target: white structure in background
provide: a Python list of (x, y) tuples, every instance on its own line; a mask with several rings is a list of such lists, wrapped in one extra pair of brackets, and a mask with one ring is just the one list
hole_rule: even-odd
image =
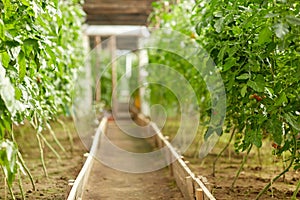
[(132, 75), (132, 63), (133, 55), (129, 53), (129, 54), (126, 55), (126, 74), (125, 72), (126, 78), (130, 78)]
[(148, 57), (147, 50), (140, 50), (139, 57), (139, 81), (141, 86), (142, 84), (142, 87), (140, 87), (139, 92), (141, 103), (141, 111), (144, 115), (149, 116), (150, 116), (150, 107), (146, 100), (145, 101), (147, 93), (146, 92), (146, 83), (147, 85), (146, 77), (148, 76), (148, 72), (146, 71), (145, 67), (148, 63), (149, 62)]
[[(119, 51), (117, 47), (118, 45), (117, 41), (117, 37), (136, 37), (136, 48), (142, 47), (139, 43), (145, 38), (149, 36), (150, 34), (146, 26), (130, 26), (116, 25), (112, 26), (108, 25), (89, 25), (84, 28), (84, 34), (87, 36), (94, 36), (98, 37), (101, 42), (102, 38), (109, 38), (110, 42), (107, 43), (112, 54), (112, 88), (115, 88), (117, 83), (117, 67), (114, 61), (120, 52), (124, 54), (124, 51)], [(146, 78), (147, 73), (144, 66), (148, 64), (148, 59), (147, 50), (139, 50), (139, 72), (139, 82), (142, 86), (146, 81), (145, 76)], [(118, 101), (128, 98), (130, 94), (128, 82), (124, 84), (122, 81), (122, 88), (121, 92), (119, 96), (124, 97), (120, 99), (117, 99), (117, 95), (113, 93), (112, 100), (113, 106), (116, 113), (118, 106)], [(144, 114), (148, 115), (150, 114), (148, 105), (145, 101), (144, 94), (145, 96), (145, 87), (143, 86), (139, 88), (139, 92), (141, 103), (141, 110)], [(125, 77), (129, 79), (132, 74), (132, 54), (127, 52), (126, 57), (126, 66)], [(88, 96), (85, 102), (93, 102), (92, 96), (94, 95), (90, 95), (90, 91)], [(87, 66), (87, 71), (91, 71), (90, 66)], [(86, 84), (91, 86), (94, 84)], [(127, 50), (133, 50), (128, 48)], [(92, 87), (90, 87), (89, 92)]]

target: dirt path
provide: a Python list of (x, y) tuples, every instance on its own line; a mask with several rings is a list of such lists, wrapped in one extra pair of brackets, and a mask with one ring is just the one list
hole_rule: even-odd
[[(85, 192), (84, 191), (83, 199), (95, 200), (102, 199), (112, 200), (125, 199), (131, 200), (152, 199), (158, 200), (161, 199), (171, 199), (182, 200), (183, 198), (173, 179), (169, 175), (167, 169), (163, 169), (153, 172), (141, 174), (135, 174), (118, 171), (105, 166), (100, 161), (96, 160), (92, 169)], [(108, 126), (107, 135), (113, 143), (121, 148), (134, 152), (148, 152), (152, 150), (151, 145), (144, 140), (131, 137), (125, 134), (118, 128), (114, 122), (109, 122)], [(124, 121), (122, 122), (126, 123), (128, 122)]]

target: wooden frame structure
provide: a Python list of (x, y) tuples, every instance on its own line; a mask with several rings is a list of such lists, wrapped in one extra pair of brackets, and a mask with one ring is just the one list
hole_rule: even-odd
[[(96, 56), (96, 67), (100, 65), (101, 59), (100, 53), (102, 46), (103, 38), (107, 39), (106, 43), (111, 55), (112, 79), (112, 102), (113, 112), (117, 113), (118, 109), (117, 96), (115, 89), (117, 82), (117, 66), (115, 60), (117, 56), (116, 52), (118, 48), (129, 50), (134, 50), (138, 49), (139, 45), (140, 38), (147, 37), (149, 34), (148, 29), (144, 26), (124, 26), (120, 25), (116, 26), (100, 25), (89, 25), (84, 28), (84, 33), (87, 43), (90, 43), (90, 39), (93, 37), (94, 40), (93, 45), (94, 43), (93, 50), (98, 56)], [(101, 97), (101, 83), (97, 80), (95, 84), (95, 102), (100, 101)], [(140, 66), (146, 64), (147, 58), (145, 61), (145, 52), (141, 51), (139, 56), (141, 61)], [(118, 42), (123, 40), (117, 40), (122, 39), (126, 41), (128, 38), (132, 40), (128, 43), (124, 43), (120, 46), (118, 46)], [(91, 65), (87, 65), (87, 71), (91, 71)], [(143, 93), (139, 94), (143, 96)]]
[(86, 0), (83, 6), (84, 10), (87, 14), (86, 23), (92, 25), (147, 25), (147, 19), (152, 9), (152, 3), (156, 0)]

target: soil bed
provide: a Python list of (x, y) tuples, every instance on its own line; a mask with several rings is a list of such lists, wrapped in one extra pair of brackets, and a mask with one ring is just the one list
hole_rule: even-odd
[[(211, 153), (202, 160), (198, 158), (198, 154), (199, 146), (197, 141), (201, 140), (201, 135), (197, 134), (196, 138), (188, 150), (184, 153), (185, 159), (190, 162), (189, 166), (196, 175), (207, 177), (209, 183), (212, 185), (212, 193), (217, 200), (236, 199), (247, 199), (251, 200), (254, 199), (270, 180), (282, 172), (284, 168), (284, 163), (283, 164), (282, 159), (272, 155), (272, 142), (267, 139), (264, 139), (262, 148), (260, 150), (260, 159), (259, 159), (257, 147), (253, 147), (248, 158), (248, 160), (235, 184), (235, 188), (231, 188), (232, 184), (237, 172), (239, 169), (245, 153), (236, 154), (233, 148), (233, 141), (228, 149), (223, 154), (218, 161), (216, 165), (216, 170), (215, 177), (212, 176), (213, 170), (213, 163), (218, 154), (227, 143), (229, 140), (229, 134), (225, 134), (221, 137)], [(291, 168), (289, 172), (272, 184), (270, 188), (260, 199), (266, 200), (273, 199), (290, 199), (300, 178), (300, 170), (296, 171)], [(178, 130), (179, 123), (174, 120), (169, 120), (166, 124), (163, 130), (163, 134), (173, 138)], [(300, 191), (297, 196), (300, 200)], [(288, 164), (288, 160), (285, 164), (286, 167)]]
[[(72, 147), (67, 133), (62, 126), (62, 125), (56, 122), (51, 125), (58, 139), (65, 149), (65, 153), (61, 150), (59, 148), (50, 135), (46, 130), (43, 134), (48, 140), (51, 145), (55, 148), (61, 157), (60, 161), (54, 154), (45, 144), (44, 148), (45, 162), (49, 176), (46, 179), (43, 169), (40, 158), (39, 146), (36, 137), (36, 131), (27, 123), (23, 126), (18, 127), (15, 131), (16, 139), (18, 141), (19, 147), (25, 161), (33, 176), (36, 187), (36, 191), (32, 191), (32, 187), (28, 176), (22, 176), (23, 187), (26, 199), (30, 199), (34, 200), (39, 199), (49, 199), (61, 200), (66, 199), (71, 188), (68, 184), (69, 180), (75, 179), (81, 168), (86, 158), (82, 155), (87, 152), (80, 139), (73, 124), (73, 120), (69, 118), (64, 118), (63, 121), (70, 131), (73, 138), (73, 149)], [(5, 184), (3, 174), (0, 174), (0, 199), (11, 199), (8, 189), (4, 187)], [(20, 191), (16, 180), (13, 186), (14, 193), (17, 199), (21, 199)]]

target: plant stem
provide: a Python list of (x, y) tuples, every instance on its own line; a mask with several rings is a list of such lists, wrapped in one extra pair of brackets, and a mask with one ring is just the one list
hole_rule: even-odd
[(235, 132), (235, 128), (233, 128), (233, 130), (231, 132), (230, 138), (226, 145), (224, 147), (219, 153), (213, 163), (213, 171), (212, 176), (215, 177), (215, 167), (218, 160), (224, 152), (229, 146), (233, 138)]
[[(33, 177), (30, 172), (30, 171), (27, 167), (23, 158), (22, 157), (21, 153), (18, 150), (17, 155), (18, 161), (20, 162), (23, 168), (29, 177), (30, 180), (32, 185), (33, 190), (34, 192), (36, 188), (35, 185), (33, 178)], [(11, 133), (13, 141), (14, 142), (17, 144), (17, 140), (16, 142), (14, 135), (14, 132), (12, 131)], [(12, 129), (13, 131), (13, 126)]]
[(253, 144), (251, 144), (247, 151), (246, 155), (244, 157), (240, 167), (237, 173), (231, 186), (231, 188), (232, 190), (239, 176), (241, 171), (242, 171), (243, 168), (245, 163), (246, 163), (247, 160), (250, 152), (252, 148)]
[(1, 166), (3, 173), (5, 177), (5, 182), (8, 187), (11, 197), (13, 200), (17, 200), (16, 199), (13, 193), (12, 186), (9, 184), (8, 179), (4, 171), (4, 167), (2, 166)]
[(297, 184), (297, 186), (291, 198), (293, 200), (297, 200), (297, 195), (299, 191), (300, 187), (300, 179)]
[(20, 169), (18, 169), (18, 181), (21, 194), (23, 200), (25, 200), (25, 196), (23, 188), (22, 182), (21, 178), (22, 179), (20, 172)]
[[(194, 158), (197, 158), (199, 155), (199, 151), (201, 144), (203, 141), (200, 139), (196, 146), (194, 153)], [(200, 133), (204, 133), (206, 128), (205, 126), (201, 126), (201, 128)]]
[(262, 168), (262, 164), (261, 153), (260, 148), (257, 148), (258, 155), (258, 159), (260, 167)]
[(7, 187), (6, 178), (4, 175), (4, 188), (5, 186), (4, 191), (4, 196), (5, 194), (4, 200), (7, 200)]
[(272, 179), (256, 197), (256, 200), (258, 200), (262, 195), (263, 194), (268, 190), (273, 182), (274, 182), (289, 170), (292, 166), (294, 162), (297, 149), (297, 143), (295, 135), (293, 136), (294, 148), (291, 156), (291, 160), (288, 166), (278, 175)]
[(57, 122), (61, 124), (64, 130), (68, 135), (69, 140), (71, 147), (71, 152), (73, 152), (74, 148), (73, 137), (69, 129), (63, 121), (59, 119), (57, 119)]
[[(282, 154), (282, 158), (281, 156), (283, 167), (282, 165), (283, 171), (286, 167), (286, 165), (284, 151)], [(283, 182), (285, 182), (285, 174), (283, 174)]]
[(43, 168), (44, 173), (47, 178), (48, 178), (48, 175), (46, 167), (44, 160), (44, 154), (42, 145), (40, 137), (40, 134), (39, 133), (37, 134), (36, 135), (38, 141), (40, 152), (40, 157)]
[(30, 180), (32, 185), (33, 191), (37, 190), (36, 189), (32, 174), (31, 174), (29, 169), (27, 167), (24, 160), (23, 160), (22, 156), (20, 152), (17, 153), (18, 159), (20, 162), (22, 166), (25, 170), (25, 171), (29, 177)]
[(49, 131), (57, 145), (60, 147), (63, 152), (67, 152), (66, 151), (57, 138), (56, 135), (51, 127), (47, 122), (46, 125)]
[(61, 158), (59, 154), (52, 146), (47, 140), (41, 133), (38, 133), (38, 134), (41, 138), (46, 144), (50, 149), (56, 156), (58, 159), (62, 159)]

